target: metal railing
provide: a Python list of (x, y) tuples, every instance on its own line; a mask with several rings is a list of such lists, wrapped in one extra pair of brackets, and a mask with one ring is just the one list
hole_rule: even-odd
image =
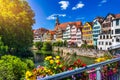
[[(87, 67), (77, 68), (73, 70), (60, 73), (52, 76), (48, 76), (42, 79), (39, 80), (63, 80), (68, 77), (78, 74), (79, 74), (92, 69), (95, 68), (95, 70), (91, 73), (96, 73), (96, 75), (95, 79), (92, 79), (88, 78), (83, 80), (86, 80), (120, 80), (120, 70), (115, 74), (113, 76), (114, 79), (110, 78), (113, 77), (109, 75), (108, 77), (106, 76), (108, 78), (104, 78), (104, 79), (102, 77), (101, 71), (103, 66), (105, 66), (105, 65), (117, 62), (120, 62), (120, 58), (116, 58), (102, 62), (90, 65), (86, 66)], [(69, 79), (72, 80), (78, 80), (76, 79)], [(88, 74), (90, 74), (89, 72)]]

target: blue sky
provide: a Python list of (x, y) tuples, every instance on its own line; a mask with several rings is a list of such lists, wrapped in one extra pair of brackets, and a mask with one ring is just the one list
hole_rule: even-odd
[(60, 24), (61, 23), (75, 21), (82, 21), (84, 23), (88, 21), (89, 22), (93, 20), (96, 16), (101, 16), (105, 17), (108, 13), (112, 13), (116, 14), (120, 13), (120, 0), (27, 0), (28, 2), (35, 14), (35, 18), (36, 22), (33, 26), (33, 29), (37, 29), (42, 27), (52, 30), (54, 29), (55, 21), (55, 16), (58, 15), (59, 15)]

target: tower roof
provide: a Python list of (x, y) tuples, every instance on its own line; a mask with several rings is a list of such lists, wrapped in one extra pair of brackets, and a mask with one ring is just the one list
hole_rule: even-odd
[(59, 25), (60, 23), (59, 22), (59, 18), (57, 14), (56, 19), (55, 26)]

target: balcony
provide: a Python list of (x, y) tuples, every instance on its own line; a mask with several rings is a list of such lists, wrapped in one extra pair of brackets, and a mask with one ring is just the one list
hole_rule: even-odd
[[(113, 58), (115, 59), (108, 60), (103, 62), (90, 65), (86, 66), (87, 67), (77, 68), (73, 70), (69, 71), (68, 71), (61, 73), (51, 76), (48, 76), (40, 80), (67, 80), (69, 77), (69, 80), (120, 80), (120, 58)], [(117, 68), (115, 68), (115, 66), (111, 68), (111, 66), (106, 67), (106, 65), (112, 64), (117, 62)]]

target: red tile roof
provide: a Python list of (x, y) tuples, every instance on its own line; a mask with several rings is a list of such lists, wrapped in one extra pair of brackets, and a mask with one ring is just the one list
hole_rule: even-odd
[(49, 33), (52, 35), (56, 34), (55, 33), (55, 31), (49, 30)]
[(34, 34), (41, 35), (42, 35), (49, 30), (46, 29), (44, 28), (41, 28), (33, 30), (33, 34), (36, 35)]
[(61, 28), (62, 30), (66, 30), (64, 29), (68, 26), (66, 25), (75, 25), (77, 28), (82, 27), (82, 22), (78, 21), (76, 22), (71, 22), (61, 23), (61, 24), (56, 26), (54, 30), (58, 30), (56, 29)]
[(115, 19), (119, 19), (120, 18), (120, 14), (116, 14), (115, 17)]

